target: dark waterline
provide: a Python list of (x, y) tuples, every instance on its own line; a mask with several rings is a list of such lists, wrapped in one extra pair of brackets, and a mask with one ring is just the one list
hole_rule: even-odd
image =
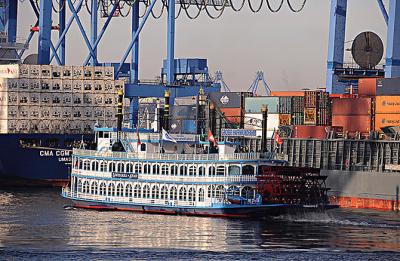
[(76, 260), (93, 259), (107, 260), (112, 259), (206, 259), (235, 260), (262, 259), (287, 260), (371, 260), (375, 259), (400, 260), (400, 214), (392, 212), (384, 212), (349, 210), (335, 210), (324, 213), (278, 217), (264, 220), (233, 220), (229, 219), (141, 214), (126, 212), (109, 212), (82, 210), (66, 210), (62, 207), (71, 203), (60, 197), (58, 189), (41, 189), (39, 190), (0, 190), (0, 260), (11, 260), (20, 259), (39, 260), (72, 259)]

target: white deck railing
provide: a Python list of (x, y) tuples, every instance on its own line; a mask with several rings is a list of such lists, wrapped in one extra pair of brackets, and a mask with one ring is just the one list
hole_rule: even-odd
[(147, 153), (125, 152), (114, 152), (108, 151), (104, 152), (92, 150), (73, 149), (73, 154), (76, 156), (87, 156), (105, 158), (130, 159), (153, 160), (164, 160), (187, 161), (200, 161), (211, 160), (215, 161), (220, 160), (256, 160), (260, 158), (260, 153), (236, 153), (220, 155), (218, 154), (181, 154), (159, 153)]

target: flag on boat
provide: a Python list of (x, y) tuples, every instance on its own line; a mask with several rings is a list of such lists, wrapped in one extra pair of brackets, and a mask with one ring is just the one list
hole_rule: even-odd
[(212, 130), (209, 130), (208, 135), (208, 140), (214, 144), (214, 146), (218, 146), (218, 144), (211, 131)]
[(276, 131), (274, 135), (274, 141), (279, 145), (283, 144), (283, 141), (280, 137), (277, 131)]
[(136, 131), (137, 137), (137, 146), (141, 145), (141, 143), (139, 134), (139, 130), (138, 126)]
[(162, 130), (162, 140), (173, 142), (173, 143), (177, 143), (177, 142), (163, 127)]

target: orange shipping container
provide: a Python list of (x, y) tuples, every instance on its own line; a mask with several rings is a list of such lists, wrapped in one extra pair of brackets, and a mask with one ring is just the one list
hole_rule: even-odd
[(293, 96), (300, 96), (300, 97), (304, 96), (304, 91), (275, 91), (270, 93), (270, 96), (278, 96), (282, 97)]
[(280, 114), (279, 117), (279, 126), (284, 126), (291, 125), (291, 114)]
[(359, 96), (376, 96), (376, 82), (377, 78), (365, 78), (363, 79), (359, 79), (358, 84), (358, 92)]
[(370, 115), (350, 115), (352, 116), (346, 115), (333, 115), (332, 118), (332, 126), (334, 126), (343, 127), (343, 131), (352, 132), (358, 132), (362, 133), (369, 132), (371, 129), (371, 123), (372, 123)]
[(220, 108), (221, 112), (224, 113), (225, 117), (227, 121), (233, 124), (240, 124), (241, 119), (242, 115), (242, 109), (240, 108)]
[(376, 108), (375, 112), (378, 114), (381, 113), (400, 113), (400, 96), (377, 96), (376, 99)]
[(380, 131), (382, 127), (395, 126), (400, 126), (400, 114), (376, 114), (375, 117), (375, 129), (376, 131)]

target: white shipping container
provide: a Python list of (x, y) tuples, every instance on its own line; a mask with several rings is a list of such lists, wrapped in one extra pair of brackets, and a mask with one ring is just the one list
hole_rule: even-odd
[(83, 68), (85, 67), (81, 66), (73, 66), (72, 69), (72, 79), (75, 80), (83, 80)]
[(114, 85), (115, 87), (114, 81), (113, 81), (107, 80), (109, 81), (105, 81), (104, 84), (104, 92), (107, 93), (113, 93), (115, 89)]
[(63, 93), (62, 96), (62, 102), (63, 106), (70, 106), (74, 103), (72, 103), (73, 98), (71, 97), (74, 96), (70, 93)]
[(62, 107), (62, 118), (67, 119), (73, 118), (72, 117), (73, 110), (72, 107)]
[(73, 90), (74, 94), (76, 91), (76, 93), (84, 91), (83, 90), (83, 80), (73, 80)]
[(61, 69), (62, 67), (62, 72), (61, 76), (62, 80), (72, 80), (73, 78), (73, 67), (71, 66), (62, 66)]
[(101, 106), (104, 105), (104, 95), (100, 94), (96, 94), (95, 93), (94, 98), (93, 104), (97, 106)]
[(30, 65), (29, 68), (29, 77), (35, 79), (39, 79), (40, 77), (40, 72), (41, 70), (40, 65)]
[[(0, 92), (0, 106), (6, 106), (10, 103), (8, 103), (9, 99), (9, 93), (7, 92)], [(16, 98), (18, 103), (18, 96)]]
[(44, 119), (49, 119), (50, 117), (50, 107), (48, 106), (42, 106), (40, 107), (41, 113), (41, 118)]
[[(25, 91), (30, 89), (30, 79), (24, 78), (20, 78), (18, 81), (17, 86), (18, 84), (17, 89), (20, 91)], [(38, 84), (37, 89), (39, 89), (40, 84), (39, 86)]]
[(59, 107), (62, 101), (62, 97), (63, 98), (61, 93), (51, 93), (51, 101), (53, 102), (51, 102), (53, 106), (55, 106)]
[(49, 93), (41, 93), (40, 96), (40, 105), (42, 106), (46, 106), (47, 104), (47, 106), (51, 104), (51, 94)]
[(104, 100), (104, 104), (108, 106), (111, 106), (115, 104), (114, 102), (115, 100), (115, 95), (109, 94), (105, 94)]
[(76, 107), (78, 106), (72, 108), (73, 111), (71, 112), (73, 112), (72, 115), (74, 119), (79, 119), (83, 117), (84, 111), (83, 107)]
[(109, 66), (103, 68), (104, 72), (104, 79), (109, 80), (114, 80), (114, 67), (107, 67)]
[(0, 78), (19, 78), (20, 76), (20, 68), (18, 64), (6, 64), (4, 65), (0, 65)]
[(33, 133), (37, 133), (39, 131), (40, 121), (41, 120), (30, 120), (30, 131), (28, 132)]
[(40, 106), (30, 106), (29, 109), (29, 119), (38, 119), (42, 116), (40, 114), (41, 110)]
[(122, 80), (115, 80), (115, 90), (117, 91), (121, 90), (124, 91), (124, 85), (126, 83)]
[(93, 103), (93, 94), (88, 93), (84, 93), (83, 96), (83, 105), (85, 106), (94, 104)]
[(94, 75), (93, 79), (97, 80), (101, 80), (104, 79), (104, 67), (100, 66), (95, 66), (93, 72), (93, 77)]
[(4, 119), (0, 119), (0, 133), (3, 134), (7, 134), (8, 132), (9, 127), (8, 124), (8, 120)]
[(108, 118), (112, 118), (116, 116), (116, 113), (114, 107), (106, 107), (105, 110), (105, 117)]
[(62, 77), (62, 68), (63, 70), (62, 66), (54, 65), (52, 66), (51, 67), (52, 74), (51, 78), (54, 79), (61, 79)]
[(0, 92), (4, 92), (8, 91), (9, 87), (8, 89), (8, 83), (9, 79), (4, 78), (0, 78)]
[(104, 116), (104, 108), (102, 107), (95, 107), (94, 109), (94, 113), (93, 115), (95, 119), (103, 118)]
[(86, 119), (92, 119), (93, 117), (93, 108), (91, 107), (87, 107), (85, 108), (84, 109), (84, 113), (83, 117)]
[[(20, 92), (16, 95), (18, 95), (18, 104), (21, 105), (29, 105), (30, 93), (26, 92)], [(17, 105), (17, 103), (12, 103), (13, 99), (14, 101), (15, 96), (11, 96), (14, 94), (17, 94), (15, 93), (9, 92), (9, 104), (12, 104)]]
[(73, 105), (79, 106), (83, 104), (83, 94), (81, 93), (73, 93), (72, 95)]
[(40, 132), (44, 132), (46, 133), (50, 132), (50, 120), (42, 120), (39, 124), (39, 130)]
[(60, 120), (52, 120), (50, 123), (50, 127), (52, 132), (55, 133), (60, 133), (62, 130), (62, 121)]
[(18, 110), (19, 112), (18, 106), (8, 106), (4, 109), (8, 111), (8, 117), (6, 118), (11, 119), (18, 119)]
[(45, 79), (51, 79), (52, 77), (52, 66), (50, 65), (41, 65), (40, 68), (40, 78)]
[(24, 133), (28, 133), (30, 128), (29, 123), (29, 121), (27, 120), (19, 120), (17, 123), (17, 132)]
[(73, 80), (65, 79), (63, 79), (62, 82), (62, 91), (67, 92), (72, 92), (72, 90)]
[(94, 87), (93, 88), (94, 82), (93, 80), (84, 80), (83, 83), (83, 91), (89, 93), (91, 93), (93, 91)]
[(72, 132), (78, 133), (82, 131), (82, 122), (79, 120), (74, 120), (70, 122), (70, 128)]
[(21, 119), (28, 119), (30, 116), (30, 110), (31, 106), (30, 106), (24, 105), (26, 106), (19, 106), (19, 111), (18, 109), (19, 114), (18, 118)]
[(8, 120), (8, 132), (13, 133), (15, 133), (17, 129), (17, 124), (18, 120)]
[(102, 93), (104, 90), (104, 81), (100, 80), (96, 80), (94, 83), (94, 88), (93, 86), (94, 92), (95, 93)]
[(41, 80), (39, 79), (29, 79), (29, 89), (32, 91), (40, 91), (42, 87), (41, 84)]
[(8, 106), (1, 106), (0, 104), (0, 119), (4, 120), (8, 119), (8, 115), (9, 111), (8, 110)]
[(30, 93), (29, 94), (29, 103), (27, 104), (34, 105), (40, 105), (40, 93), (32, 92)]
[(49, 92), (52, 84), (52, 81), (49, 79), (41, 79), (41, 91), (44, 92)]
[(94, 78), (94, 67), (92, 66), (84, 66), (83, 71), (83, 79), (86, 80), (93, 80)]
[[(260, 113), (247, 113), (245, 114), (244, 123), (244, 128), (247, 129), (258, 130), (262, 130), (262, 114)], [(273, 131), (278, 129), (279, 127), (279, 114), (268, 114), (267, 123), (267, 131)]]
[(56, 106), (55, 107), (51, 107), (50, 110), (51, 115), (50, 118), (53, 119), (60, 119), (62, 116), (62, 107)]
[(62, 81), (59, 79), (53, 79), (52, 81), (52, 85), (51, 90), (54, 92), (60, 92), (62, 87)]

